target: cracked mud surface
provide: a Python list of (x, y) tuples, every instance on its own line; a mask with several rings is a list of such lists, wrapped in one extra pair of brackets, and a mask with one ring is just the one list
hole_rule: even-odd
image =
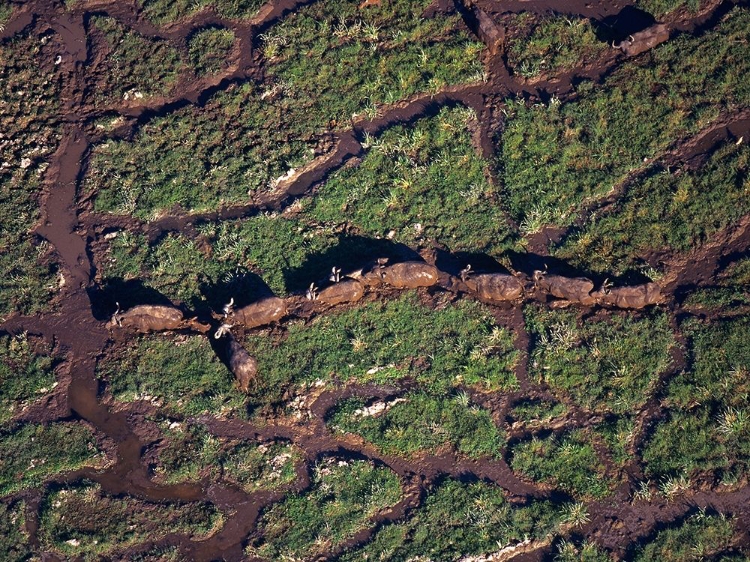
[[(447, 87), (381, 106), (376, 117), (360, 116), (329, 133), (329, 148), (269, 190), (250, 194), (247, 202), (192, 213), (176, 208), (149, 221), (128, 215), (99, 212), (80, 188), (96, 144), (133, 138), (147, 123), (187, 107), (202, 108), (211, 97), (237, 84), (270, 80), (259, 37), (311, 2), (286, 0), (268, 2), (251, 18), (232, 21), (207, 8), (160, 27), (153, 24), (135, 1), (80, 0), (71, 6), (39, 0), (18, 5), (0, 35), (4, 42), (21, 33), (41, 37), (49, 34), (61, 57), (56, 71), (61, 83), (59, 115), (62, 139), (49, 158), (38, 200), (40, 215), (33, 234), (51, 243), (63, 280), (52, 311), (31, 315), (9, 314), (0, 326), (0, 334), (39, 338), (55, 348), (57, 388), (13, 416), (12, 424), (53, 424), (73, 420), (91, 428), (107, 462), (55, 473), (38, 486), (16, 491), (2, 499), (9, 506), (23, 501), (27, 542), (42, 559), (61, 560), (76, 556), (48, 546), (43, 536), (47, 493), (83, 481), (97, 484), (105, 494), (163, 505), (213, 505), (223, 521), (206, 534), (169, 530), (103, 554), (112, 559), (244, 560), (258, 557), (270, 526), (260, 520), (287, 497), (314, 492), (320, 484), (319, 467), (330, 458), (346, 463), (361, 461), (390, 470), (401, 486), (401, 497), (334, 544), (324, 542), (306, 559), (339, 559), (371, 543), (382, 529), (414, 518), (445, 479), (496, 485), (511, 504), (525, 506), (543, 500), (559, 506), (580, 499), (588, 515), (577, 527), (566, 521), (543, 537), (502, 546), (491, 560), (553, 560), (561, 541), (591, 540), (615, 560), (632, 558), (635, 546), (703, 509), (732, 516), (737, 533), (731, 539), (731, 554), (750, 548), (750, 489), (744, 473), (730, 486), (719, 485), (715, 473), (699, 474), (677, 495), (634, 496), (648, 476), (641, 449), (667, 414), (666, 391), (671, 381), (693, 366), (682, 319), (688, 316), (710, 321), (747, 317), (748, 306), (715, 311), (691, 308), (686, 298), (694, 291), (719, 286), (722, 272), (749, 254), (750, 216), (746, 215), (687, 252), (655, 250), (643, 260), (664, 267), (658, 282), (665, 300), (657, 307), (666, 317), (676, 343), (669, 347), (670, 364), (658, 374), (632, 416), (629, 460), (618, 463), (599, 433), (590, 439), (603, 474), (614, 483), (607, 496), (592, 499), (515, 471), (513, 446), (551, 436), (564, 440), (571, 431), (592, 432), (612, 415), (578, 403), (569, 392), (557, 392), (533, 365), (538, 340), (527, 316), (564, 306), (579, 325), (652, 313), (572, 304), (531, 288), (534, 270), (546, 269), (572, 277), (587, 273), (548, 254), (550, 246), (561, 244), (593, 217), (614, 211), (632, 186), (651, 173), (647, 165), (631, 170), (609, 193), (590, 202), (569, 226), (548, 226), (523, 237), (525, 252), (514, 251), (503, 262), (527, 285), (521, 299), (483, 303), (495, 324), (511, 334), (511, 347), (519, 354), (510, 371), (518, 384), (495, 392), (467, 384), (456, 387), (503, 431), (508, 444), (495, 455), (470, 456), (445, 445), (407, 455), (395, 454), (355, 433), (333, 430), (330, 421), (340, 403), (349, 400), (387, 404), (419, 390), (421, 382), (410, 376), (383, 383), (336, 379), (319, 387), (290, 384), (282, 398), (245, 417), (208, 412), (193, 416), (168, 415), (164, 418), (200, 424), (213, 439), (262, 445), (290, 443), (300, 451), (292, 481), (274, 489), (247, 491), (228, 479), (201, 473), (200, 478), (167, 484), (157, 480), (146, 460), (149, 450), (169, 442), (157, 424), (163, 404), (145, 398), (120, 403), (99, 373), (102, 364), (122, 356), (139, 336), (106, 326), (113, 306), (100, 285), (107, 236), (113, 232), (143, 235), (151, 245), (176, 232), (205, 245), (204, 225), (292, 211), (302, 202), (316, 198), (322, 185), (342, 168), (358, 165), (367, 152), (367, 140), (399, 125), (409, 126), (446, 108), (469, 107), (476, 116), (471, 141), (476, 153), (491, 161), (503, 132), (506, 102), (522, 98), (527, 104), (575, 101), (577, 85), (586, 79), (599, 86), (628, 60), (619, 50), (608, 49), (597, 59), (537, 80), (513, 74), (495, 41), (507, 14), (559, 14), (609, 22), (632, 2), (481, 1), (436, 2), (428, 11), (433, 19), (457, 12), (468, 30), (488, 47), (482, 54), (486, 81)], [(201, 78), (185, 71), (169, 94), (100, 105), (93, 96), (105, 58), (91, 47), (91, 15), (106, 15), (143, 37), (162, 40), (183, 53), (194, 31), (216, 25), (234, 32), (236, 57), (221, 73)], [(280, 345), (289, 332), (302, 325), (316, 329), (328, 318), (399, 300), (403, 291), (373, 283), (361, 302), (327, 306), (307, 299), (301, 290), (285, 296), (288, 314), (271, 328), (233, 329), (245, 345), (259, 333)], [(743, 108), (721, 117), (696, 134), (676, 139), (648, 165), (700, 171), (718, 147), (750, 139), (748, 109)], [(438, 311), (478, 300), (461, 280), (460, 270), (467, 266), (467, 252), (449, 252), (442, 243), (426, 243), (420, 248), (397, 248), (403, 257), (422, 258), (439, 268), (439, 282), (415, 291), (425, 311)], [(747, 10), (746, 2), (703, 2), (701, 11), (678, 10), (665, 18), (674, 35), (699, 36), (711, 30), (733, 8)], [(227, 361), (225, 349), (211, 337), (223, 318), (217, 309), (194, 309), (180, 302), (181, 310), (212, 328), (208, 334), (189, 328), (164, 334), (178, 345), (183, 337), (203, 338), (222, 363)], [(538, 401), (561, 402), (565, 411), (553, 417), (524, 422), (515, 411), (520, 403)], [(500, 269), (496, 256), (478, 250), (470, 259)], [(100, 118), (117, 118), (117, 126), (104, 132), (93, 124)], [(344, 273), (373, 265), (353, 256)], [(601, 288), (606, 276), (588, 274)]]

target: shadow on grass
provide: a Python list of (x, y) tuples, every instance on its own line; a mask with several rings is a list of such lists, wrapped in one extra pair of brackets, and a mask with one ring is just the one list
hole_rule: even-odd
[(201, 295), (207, 300), (193, 303), (197, 310), (207, 305), (212, 310), (220, 313), (225, 305), (233, 298), (235, 307), (240, 308), (253, 302), (275, 295), (270, 288), (260, 276), (244, 268), (238, 267), (214, 284), (205, 283), (200, 286)]
[(651, 26), (657, 22), (654, 16), (647, 12), (633, 6), (627, 6), (615, 15), (608, 16), (599, 21), (595, 22), (595, 32), (599, 40), (608, 42), (615, 41), (619, 42), (631, 35), (641, 31)]
[(407, 246), (382, 239), (374, 239), (356, 235), (352, 236), (342, 235), (336, 245), (322, 252), (310, 254), (299, 267), (284, 269), (283, 274), (287, 288), (291, 292), (302, 292), (313, 282), (319, 285), (326, 283), (333, 267), (341, 268), (343, 275), (372, 263), (379, 258), (387, 258), (391, 261), (420, 260), (421, 256)]
[(172, 305), (171, 301), (156, 289), (147, 286), (140, 280), (132, 280), (126, 281), (120, 278), (108, 278), (99, 286), (91, 287), (87, 289), (91, 304), (92, 314), (98, 321), (107, 321), (117, 309), (119, 303), (119, 308), (124, 311), (137, 305)]

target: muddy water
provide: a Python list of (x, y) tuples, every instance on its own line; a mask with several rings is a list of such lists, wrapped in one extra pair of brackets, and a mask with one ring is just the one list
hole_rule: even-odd
[[(214, 78), (181, 82), (179, 96), (109, 109), (134, 118), (125, 136), (151, 117), (200, 100), (234, 81), (262, 77), (262, 68), (252, 47), (257, 34), (308, 1), (283, 0), (266, 4), (256, 18), (245, 24), (224, 21), (209, 12), (160, 29), (147, 22), (132, 2), (79, 2), (70, 13), (54, 12), (43, 1), (27, 3), (6, 27), (4, 37), (31, 25), (55, 31), (63, 45), (65, 128), (62, 141), (47, 171), (39, 233), (53, 245), (62, 265), (65, 279), (59, 313), (29, 318), (16, 317), (2, 325), (2, 330), (14, 333), (27, 330), (56, 342), (68, 359), (70, 382), (67, 393), (67, 412), (91, 423), (116, 444), (116, 463), (106, 470), (85, 469), (69, 476), (94, 479), (112, 494), (131, 494), (147, 500), (209, 500), (227, 514), (225, 527), (205, 541), (192, 541), (186, 536), (169, 537), (191, 560), (241, 560), (243, 541), (254, 531), (261, 509), (282, 498), (283, 491), (248, 494), (229, 485), (204, 483), (165, 486), (153, 483), (140, 457), (146, 444), (138, 438), (127, 410), (114, 412), (98, 401), (96, 362), (108, 345), (109, 335), (103, 323), (94, 319), (86, 289), (92, 288), (93, 267), (89, 255), (88, 237), (100, 234), (103, 228), (123, 218), (79, 217), (76, 202), (77, 184), (90, 147), (82, 125), (100, 109), (85, 106), (82, 94), (86, 81), (83, 65), (89, 55), (84, 26), (84, 12), (93, 10), (114, 16), (143, 34), (183, 44), (190, 31), (208, 24), (226, 25), (235, 31), (240, 45), (240, 60), (225, 74)], [(269, 424), (261, 427), (237, 420), (202, 419), (214, 435), (255, 440), (289, 439), (303, 450), (307, 461), (299, 466), (293, 490), (302, 491), (310, 485), (309, 466), (324, 455), (367, 459), (390, 468), (402, 478), (405, 498), (392, 509), (376, 517), (375, 524), (398, 520), (420, 504), (427, 484), (445, 476), (480, 478), (501, 485), (515, 500), (549, 496), (546, 491), (517, 477), (504, 460), (462, 460), (453, 454), (427, 455), (413, 461), (381, 454), (374, 447), (354, 437), (331, 435), (324, 422), (326, 414), (340, 399), (354, 395), (387, 398), (408, 390), (408, 386), (397, 389), (378, 387), (352, 387), (322, 394), (310, 407), (312, 419), (308, 425)], [(378, 119), (356, 123), (352, 132), (339, 132), (335, 151), (315, 162), (276, 196), (204, 216), (169, 217), (149, 226), (124, 218), (129, 228), (141, 228), (153, 237), (166, 230), (187, 230), (198, 220), (241, 218), (268, 208), (282, 208), (295, 198), (307, 194), (329, 174), (363, 151), (359, 140), (364, 133), (376, 134), (397, 123), (408, 123), (454, 103), (472, 107), (480, 117), (477, 145), (486, 156), (492, 155), (492, 128), (498, 126), (492, 104), (509, 96), (543, 97), (553, 93), (563, 98), (582, 75), (599, 81), (623, 58), (614, 51), (596, 65), (533, 84), (511, 76), (499, 55), (488, 59), (490, 79), (486, 83), (450, 89), (432, 96), (419, 96), (389, 108)], [(624, 494), (615, 505), (604, 503), (590, 505), (591, 521), (587, 529), (604, 545), (619, 553), (631, 539), (646, 536), (659, 524), (685, 515), (687, 503), (632, 505)], [(708, 282), (724, 256), (750, 248), (750, 224), (746, 221), (674, 266), (673, 286)], [(552, 11), (600, 19), (614, 15), (633, 2), (512, 0), (501, 3), (477, 0), (472, 4), (492, 16), (507, 12)], [(744, 115), (705, 134), (677, 155), (691, 166), (721, 142), (743, 136), (750, 141), (750, 118)], [(750, 488), (727, 494), (700, 492), (689, 495), (690, 502), (740, 514), (741, 521), (749, 523)], [(545, 392), (543, 387), (533, 388), (527, 376), (527, 352), (516, 368), (522, 391), (504, 398), (489, 398), (482, 402), (500, 422), (514, 399)], [(514, 330), (517, 348), (527, 351), (530, 344), (520, 308), (497, 309), (498, 322)], [(723, 2), (692, 21), (680, 21), (674, 28), (688, 32), (710, 24), (732, 2)], [(574, 407), (566, 423), (581, 427), (597, 421)], [(353, 547), (369, 539), (373, 528), (361, 531), (339, 548)], [(656, 402), (644, 408), (643, 421), (658, 413)], [(544, 553), (542, 549), (522, 555), (536, 560)], [(440, 11), (451, 7), (443, 2)]]

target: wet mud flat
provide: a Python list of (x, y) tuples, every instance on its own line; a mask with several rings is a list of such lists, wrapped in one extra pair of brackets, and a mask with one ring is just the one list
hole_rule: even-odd
[[(495, 100), (519, 96), (534, 100), (565, 97), (582, 77), (599, 80), (624, 60), (624, 54), (610, 50), (599, 64), (535, 83), (510, 74), (499, 49), (491, 48), (486, 62), (490, 80), (482, 84), (456, 87), (396, 103), (379, 117), (354, 123), (350, 131), (337, 132), (333, 150), (316, 160), (271, 196), (262, 195), (247, 204), (198, 215), (179, 213), (150, 222), (95, 214), (77, 196), (93, 143), (99, 138), (90, 123), (100, 115), (120, 114), (126, 123), (111, 136), (129, 138), (145, 122), (190, 104), (198, 105), (233, 82), (263, 79), (263, 62), (255, 47), (258, 35), (308, 2), (268, 2), (252, 20), (240, 22), (223, 19), (209, 9), (163, 29), (153, 25), (135, 4), (82, 1), (66, 12), (61, 5), (52, 9), (43, 2), (29, 2), (18, 8), (1, 34), (8, 38), (26, 29), (35, 34), (53, 30), (61, 48), (63, 138), (45, 174), (45, 190), (40, 199), (41, 219), (35, 233), (53, 245), (66, 281), (60, 295), (58, 313), (10, 317), (0, 328), (11, 335), (26, 332), (51, 340), (60, 350), (70, 381), (65, 390), (66, 407), (35, 411), (25, 422), (52, 422), (65, 419), (83, 419), (114, 444), (114, 463), (106, 469), (83, 469), (64, 476), (70, 483), (82, 479), (98, 483), (108, 494), (130, 496), (155, 503), (207, 501), (225, 514), (224, 526), (206, 539), (196, 540), (189, 534), (171, 533), (151, 544), (138, 545), (120, 554), (125, 558), (158, 547), (175, 547), (190, 560), (240, 560), (263, 512), (290, 492), (302, 493), (311, 487), (313, 467), (323, 458), (366, 459), (399, 475), (403, 499), (321, 558), (333, 559), (367, 542), (385, 525), (406, 519), (424, 503), (428, 488), (445, 477), (493, 482), (519, 503), (536, 497), (560, 501), (551, 490), (516, 475), (505, 458), (470, 460), (453, 453), (430, 455), (414, 460), (384, 454), (371, 444), (331, 432), (324, 420), (339, 401), (355, 396), (390, 400), (406, 390), (382, 385), (350, 386), (321, 393), (310, 404), (311, 420), (302, 426), (274, 418), (261, 423), (207, 416), (201, 420), (214, 436), (249, 439), (262, 443), (288, 440), (304, 452), (293, 483), (282, 490), (249, 493), (225, 482), (205, 481), (167, 485), (155, 483), (142, 458), (149, 441), (141, 437), (142, 414), (104, 403), (96, 363), (126, 346), (129, 335), (114, 336), (91, 302), (97, 292), (93, 254), (96, 240), (115, 227), (145, 233), (152, 242), (170, 231), (190, 233), (203, 222), (250, 217), (263, 211), (280, 210), (309, 195), (334, 171), (362, 154), (364, 134), (374, 135), (396, 124), (407, 124), (449, 105), (467, 105), (479, 115), (476, 146), (485, 156), (494, 153), (492, 138), (498, 128)], [(207, 79), (183, 80), (175, 97), (103, 108), (92, 107), (83, 94), (91, 56), (85, 21), (92, 12), (108, 14), (144, 36), (158, 36), (180, 44), (197, 28), (220, 24), (233, 30), (239, 41), (240, 58), (223, 74)], [(747, 484), (729, 493), (710, 488), (692, 490), (678, 503), (659, 498), (646, 502), (633, 502), (627, 485), (607, 499), (588, 503), (589, 520), (577, 531), (619, 557), (626, 556), (636, 541), (652, 538), (656, 532), (701, 507), (735, 515), (741, 528), (750, 528)], [(745, 220), (699, 250), (675, 260), (661, 287), (665, 294), (664, 310), (676, 317), (681, 311), (673, 296), (687, 286), (713, 285), (724, 261), (750, 248), (750, 228)], [(530, 1), (498, 4), (466, 1), (436, 6), (436, 13), (457, 10), (476, 37), (493, 44), (503, 39), (493, 22), (503, 12), (556, 12), (603, 20), (618, 15), (630, 3)], [(750, 122), (745, 113), (676, 150), (669, 158), (695, 166), (722, 141), (750, 137)], [(475, 399), (502, 423), (513, 401), (547, 396), (548, 389), (538, 388), (529, 380), (527, 357), (516, 366), (520, 389), (503, 397), (476, 394)], [(427, 304), (443, 294), (453, 301), (476, 298), (455, 267), (445, 276), (436, 269), (429, 285), (404, 280), (403, 287), (417, 287)], [(512, 302), (522, 297), (516, 294), (505, 302), (489, 302), (499, 323), (512, 329), (518, 349), (527, 355), (530, 344), (521, 309)], [(618, 314), (590, 298), (591, 290), (578, 299), (550, 289), (529, 299), (545, 307), (562, 296), (581, 316)], [(359, 306), (343, 299), (323, 308), (300, 295), (289, 298), (297, 320), (305, 321)], [(530, 279), (550, 240), (561, 239), (565, 233), (551, 231), (530, 240), (531, 252), (513, 265)], [(712, 10), (691, 18), (686, 15), (671, 24), (684, 33), (711, 25)], [(550, 543), (512, 553), (514, 559), (547, 559), (553, 551)], [(30, 541), (38, 546), (38, 502), (27, 503)], [(561, 424), (580, 428), (593, 423), (591, 415), (574, 409)], [(369, 291), (364, 301), (392, 300), (398, 291)], [(644, 420), (663, 414), (655, 397), (643, 409)], [(212, 338), (222, 316), (198, 318), (212, 329), (204, 337)], [(738, 549), (750, 547), (750, 538), (745, 531), (734, 546)], [(731, 2), (711, 4), (715, 12), (726, 11)], [(192, 326), (179, 328), (182, 332), (203, 333)], [(466, 266), (452, 255), (440, 259)]]

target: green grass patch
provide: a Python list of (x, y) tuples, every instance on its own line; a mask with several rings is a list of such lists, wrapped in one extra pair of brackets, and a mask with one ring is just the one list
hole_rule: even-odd
[(263, 0), (141, 0), (141, 4), (148, 19), (156, 24), (160, 25), (183, 19), (208, 6), (212, 7), (219, 16), (232, 19), (247, 19), (252, 17), (256, 14), (259, 7), (263, 4)]
[(630, 451), (634, 436), (635, 422), (632, 416), (626, 415), (621, 417), (607, 419), (593, 428), (594, 433), (601, 437), (602, 441), (607, 445), (614, 463), (621, 467), (633, 460), (633, 457)]
[(469, 129), (476, 120), (474, 112), (466, 108), (445, 109), (434, 117), (421, 119), (411, 126), (395, 126), (377, 138), (368, 140), (369, 149), (359, 166), (344, 168), (335, 173), (318, 192), (317, 197), (305, 202), (304, 213), (316, 220), (331, 223), (342, 223), (345, 219), (362, 233), (372, 236), (384, 236), (393, 230), (393, 240), (414, 245), (426, 239), (436, 239), (454, 251), (459, 250), (500, 252), (513, 246), (514, 236), (505, 217), (497, 190), (485, 177), (486, 161), (476, 154)]
[[(85, 184), (88, 191), (96, 191), (95, 210), (153, 218), (177, 205), (188, 211), (200, 211), (249, 200), (249, 194), (274, 187), (274, 181), (330, 148), (326, 132), (332, 128), (348, 128), (351, 114), (363, 111), (378, 101), (394, 102), (410, 94), (468, 80), (481, 69), (478, 58), (482, 45), (470, 40), (456, 16), (431, 21), (418, 17), (424, 7), (401, 0), (388, 6), (359, 10), (356, 2), (339, 1), (313, 4), (294, 14), (263, 36), (266, 55), (272, 43), (278, 51), (269, 62), (269, 72), (274, 83), (258, 91), (250, 84), (237, 85), (215, 95), (204, 107), (187, 107), (147, 123), (133, 141), (111, 141), (96, 147)], [(367, 37), (364, 29), (377, 29)]]
[(24, 514), (25, 506), (24, 502), (7, 503), (3, 502), (0, 505), (0, 558), (9, 562), (20, 562), (31, 559), (32, 555), (32, 551), (29, 544), (29, 537), (25, 530), (25, 518)]
[(148, 400), (162, 407), (164, 411), (180, 416), (191, 416), (209, 412), (218, 416), (244, 415), (245, 396), (235, 388), (233, 376), (217, 358), (206, 338), (201, 336), (166, 336), (153, 335), (140, 337), (118, 353), (116, 357), (110, 356), (98, 365), (98, 377), (105, 380), (115, 400), (126, 402), (137, 400)]
[[(171, 233), (150, 247), (145, 236), (122, 232), (110, 241), (106, 253), (101, 255), (99, 267), (102, 272), (102, 285), (106, 291), (111, 291), (116, 300), (121, 301), (123, 296), (116, 297), (121, 283), (142, 282), (144, 294), (149, 289), (155, 289), (172, 301), (187, 303), (192, 309), (206, 307), (206, 291), (210, 292), (213, 287), (218, 284), (237, 267), (235, 263), (218, 261), (201, 250), (194, 240), (182, 235)], [(131, 295), (138, 302), (138, 295)]]
[(513, 35), (506, 35), (507, 49), (507, 61), (510, 68), (514, 73), (526, 78), (532, 78), (541, 75), (549, 75), (578, 66), (587, 60), (594, 59), (610, 46), (597, 38), (594, 27), (589, 19), (554, 15), (539, 16), (528, 12), (513, 15), (508, 31)]
[(57, 290), (56, 267), (51, 261), (51, 246), (30, 233), (40, 217), (36, 198), (41, 189), (41, 181), (50, 156), (55, 150), (60, 139), (60, 123), (57, 114), (61, 87), (59, 75), (54, 64), (56, 53), (51, 43), (27, 36), (18, 35), (0, 44), (0, 92), (3, 92), (0, 107), (0, 130), (4, 136), (0, 144), (0, 265), (0, 321), (14, 312), (30, 314), (49, 308), (51, 299)]
[(497, 551), (506, 546), (517, 544), (527, 538), (542, 539), (556, 530), (561, 518), (561, 510), (550, 502), (542, 501), (533, 501), (521, 506), (512, 504), (507, 501), (501, 488), (483, 482), (463, 483), (453, 480), (446, 480), (428, 495), (423, 505), (416, 510), (410, 518), (403, 522), (387, 525), (380, 529), (368, 544), (344, 555), (341, 561), (350, 562), (365, 560), (387, 560), (400, 561), (426, 559), (438, 561), (457, 560), (462, 556), (487, 554)]
[(399, 478), (387, 468), (376, 467), (365, 461), (341, 461), (329, 458), (316, 466), (312, 478), (312, 488), (304, 494), (290, 496), (278, 504), (272, 506), (262, 515), (258, 527), (262, 540), (251, 542), (247, 554), (262, 556), (267, 559), (314, 559), (316, 555), (334, 547), (359, 530), (368, 526), (371, 517), (397, 503), (402, 498)]
[(167, 420), (161, 423), (165, 442), (158, 447), (152, 468), (160, 482), (170, 484), (188, 481), (196, 482), (204, 478), (215, 479), (220, 475), (222, 480), (238, 485), (249, 493), (261, 490), (277, 489), (293, 482), (296, 476), (295, 464), (300, 458), (300, 452), (291, 445), (280, 443), (262, 444), (218, 438), (208, 433), (204, 426), (197, 424), (171, 422)]
[(561, 416), (567, 413), (568, 409), (566, 405), (559, 402), (542, 399), (525, 399), (513, 405), (510, 415), (513, 420), (528, 423), (540, 421), (545, 422), (549, 421), (554, 418)]
[(702, 0), (637, 0), (636, 6), (641, 9), (648, 12), (657, 18), (661, 17), (679, 9), (684, 8), (689, 12), (694, 13), (698, 12), (702, 4)]
[(746, 257), (732, 263), (723, 271), (717, 275), (716, 284), (710, 287), (701, 287), (688, 294), (684, 302), (685, 306), (733, 311), (741, 307), (750, 306), (750, 258)]
[(180, 504), (174, 503), (151, 503), (130, 497), (114, 497), (106, 494), (98, 484), (84, 482), (52, 490), (42, 500), (39, 535), (42, 546), (64, 555), (79, 557), (84, 560), (96, 560), (106, 554), (124, 550), (130, 546), (150, 540), (154, 541), (170, 533), (188, 533), (194, 539), (205, 537), (223, 524), (223, 517), (213, 505), (202, 502)]
[[(112, 293), (113, 299), (123, 302), (121, 284), (142, 284), (143, 294), (153, 288), (173, 301), (182, 301), (194, 309), (209, 307), (218, 311), (233, 296), (237, 303), (255, 300), (263, 293), (265, 283), (274, 294), (282, 296), (305, 290), (312, 281), (327, 278), (333, 266), (345, 267), (349, 264), (364, 264), (369, 260), (393, 254), (393, 245), (389, 242), (347, 235), (331, 227), (311, 225), (306, 221), (280, 216), (259, 215), (245, 220), (205, 224), (198, 228), (210, 247), (199, 244), (184, 235), (171, 233), (149, 246), (145, 236), (122, 232), (108, 242), (105, 250), (97, 255), (97, 266), (101, 273), (104, 290)], [(135, 294), (132, 302), (141, 302)]]
[(106, 50), (106, 54), (101, 58), (101, 64), (91, 70), (96, 72), (97, 82), (93, 92), (95, 100), (100, 103), (121, 104), (123, 100), (135, 101), (161, 95), (168, 95), (177, 83), (180, 73), (187, 68), (180, 58), (179, 52), (166, 41), (143, 36), (127, 28), (111, 17), (95, 16), (90, 20), (92, 28), (101, 33), (102, 38), (95, 44), (95, 48)]
[(349, 399), (340, 403), (332, 413), (329, 423), (334, 430), (358, 434), (387, 454), (411, 457), (416, 453), (435, 453), (447, 448), (467, 457), (499, 457), (504, 443), (504, 433), (497, 428), (488, 412), (471, 403), (467, 394), (461, 393), (454, 397), (436, 396), (423, 392), (412, 392), (404, 396), (405, 401), (393, 404), (380, 414), (368, 415), (365, 401), (358, 399)]
[(530, 374), (537, 381), (546, 383), (556, 391), (566, 393), (583, 408), (600, 412), (612, 412), (620, 414), (637, 410), (645, 403), (660, 377), (671, 365), (670, 350), (675, 343), (667, 315), (658, 311), (646, 313), (639, 317), (612, 315), (605, 320), (579, 322), (574, 312), (546, 310), (540, 307), (526, 307), (527, 327), (534, 338), (530, 364)]
[(0, 3), (0, 30), (4, 29), (5, 25), (10, 19), (13, 12), (13, 6), (6, 0), (2, 0)]
[(317, 129), (347, 127), (352, 115), (374, 116), (382, 103), (390, 104), (419, 92), (435, 92), (448, 85), (480, 80), (483, 74), (479, 56), (484, 47), (469, 36), (459, 15), (427, 19), (420, 16), (429, 4), (428, 0), (397, 0), (361, 8), (360, 0), (333, 0), (311, 4), (292, 15), (264, 35), (263, 52), (269, 60), (269, 75), (286, 89), (286, 108)]
[(50, 354), (50, 349), (39, 340), (29, 340), (28, 335), (24, 333), (17, 336), (0, 336), (0, 424), (4, 423), (34, 400), (52, 389), (55, 382), (53, 367), (53, 360)]
[(535, 481), (555, 486), (576, 497), (585, 500), (602, 498), (610, 494), (615, 483), (605, 475), (605, 468), (598, 456), (586, 432), (582, 430), (576, 430), (561, 436), (551, 435), (545, 438), (535, 437), (528, 441), (522, 441), (512, 447), (511, 467), (516, 472), (526, 476)]
[(645, 545), (636, 549), (632, 559), (637, 562), (696, 562), (706, 560), (725, 560), (719, 555), (731, 549), (734, 535), (734, 521), (722, 515), (709, 515), (700, 511), (677, 526), (659, 531), (653, 539)]
[(686, 252), (703, 244), (715, 233), (732, 225), (750, 212), (750, 181), (747, 176), (750, 165), (750, 149), (746, 144), (738, 145), (731, 141), (715, 152), (705, 166), (699, 170), (674, 173), (656, 168), (646, 179), (638, 181), (629, 187), (625, 196), (616, 205), (613, 211), (592, 220), (554, 252), (556, 256), (569, 261), (574, 265), (598, 272), (617, 275), (645, 268), (644, 257), (653, 252)]
[(230, 63), (230, 56), (234, 48), (235, 34), (229, 29), (212, 27), (200, 30), (191, 36), (188, 45), (189, 58), (197, 75), (215, 74), (227, 68)]
[(655, 48), (648, 57), (626, 63), (606, 79), (601, 88), (587, 81), (577, 87), (577, 99), (561, 105), (555, 98), (547, 105), (539, 104), (528, 107), (521, 102), (509, 104), (509, 116), (500, 142), (498, 165), (512, 215), (526, 232), (533, 232), (545, 224), (568, 225), (575, 219), (583, 201), (602, 197), (627, 176), (630, 171), (644, 166), (644, 158), (653, 159), (663, 153), (674, 141), (705, 129), (721, 115), (747, 106), (750, 101), (750, 87), (744, 77), (748, 72), (749, 60), (742, 43), (750, 21), (750, 12), (737, 8), (727, 14), (716, 28), (696, 38), (684, 35)]
[[(200, 226), (200, 231), (207, 239), (212, 247), (214, 259), (223, 264), (231, 265), (233, 272), (238, 268), (257, 274), (276, 295), (287, 295), (294, 292), (304, 292), (311, 282), (327, 278), (333, 266), (347, 268), (366, 264), (368, 260), (384, 257), (392, 257), (395, 248), (390, 242), (353, 235), (348, 235), (339, 228), (311, 223), (305, 219), (280, 215), (260, 215), (241, 221), (213, 223)], [(225, 294), (220, 291), (215, 298), (236, 297), (241, 290), (241, 279), (236, 275), (230, 278)]]
[(556, 562), (612, 562), (612, 558), (602, 549), (594, 543), (587, 540), (582, 541), (570, 540), (564, 540), (557, 544), (557, 551), (553, 559)]
[(248, 201), (252, 193), (269, 188), (272, 181), (309, 160), (316, 141), (313, 131), (291, 123), (282, 106), (270, 99), (264, 99), (251, 83), (231, 86), (215, 95), (202, 108), (191, 105), (150, 121), (141, 128), (133, 140), (110, 141), (97, 146), (93, 151), (90, 169), (84, 182), (84, 189), (96, 192), (95, 207), (97, 211), (132, 214), (145, 219), (153, 219), (170, 210), (176, 205), (187, 211), (196, 212)]
[(676, 377), (669, 385), (665, 402), (671, 407), (670, 416), (659, 422), (644, 449), (643, 457), (648, 475), (672, 476), (719, 469), (724, 474), (735, 471), (746, 471), (750, 465), (750, 410), (746, 404), (750, 393), (750, 342), (746, 336), (750, 331), (750, 320), (742, 318), (710, 325), (690, 321), (685, 328), (690, 344), (690, 362), (692, 368)]
[(385, 302), (370, 303), (348, 311), (319, 316), (308, 325), (289, 323), (286, 338), (275, 341), (266, 335), (247, 336), (244, 347), (259, 361), (259, 376), (250, 400), (256, 405), (278, 401), (291, 384), (355, 380), (359, 382), (392, 383), (407, 377), (413, 378), (437, 394), (463, 384), (494, 391), (514, 389), (518, 385), (512, 370), (518, 355), (512, 347), (510, 333), (496, 325), (485, 307), (477, 303), (462, 301), (439, 310), (433, 310), (419, 303), (416, 293), (406, 293), (403, 297)]
[(0, 431), (0, 497), (17, 491), (40, 486), (49, 478), (59, 473), (75, 470), (84, 466), (95, 466), (103, 464), (105, 459), (104, 454), (99, 448), (92, 430), (82, 423), (68, 422), (60, 422), (46, 425), (38, 424), (27, 424), (14, 428), (5, 428)]

